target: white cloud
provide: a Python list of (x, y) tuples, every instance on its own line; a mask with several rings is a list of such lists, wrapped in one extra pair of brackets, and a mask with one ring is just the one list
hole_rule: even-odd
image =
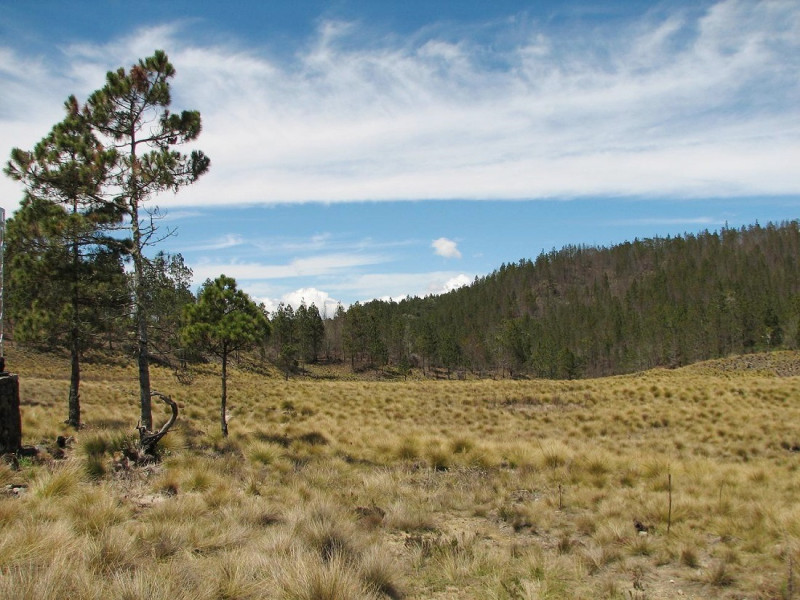
[(722, 225), (726, 221), (715, 218), (707, 217), (692, 217), (680, 218), (682, 217), (666, 218), (655, 217), (651, 218), (624, 219), (613, 222), (613, 225), (625, 225), (623, 226), (637, 225), (704, 225), (708, 226), (713, 225)]
[[(439, 295), (470, 284), (475, 278), (465, 274), (449, 271), (414, 273), (341, 273), (332, 279), (322, 280), (321, 287), (309, 286), (296, 289), (287, 288), (285, 281), (277, 279), (237, 278), (240, 287), (256, 300), (263, 303), (270, 312), (274, 311), (279, 303), (290, 304), (296, 309), (303, 301), (308, 305), (314, 303), (322, 313), (332, 316), (340, 303), (346, 310), (349, 306), (349, 302), (339, 300), (340, 297), (356, 298), (363, 302), (379, 299), (400, 301), (408, 296), (424, 297), (430, 295)], [(195, 268), (195, 282), (209, 276), (216, 277), (219, 273), (212, 275), (202, 272), (200, 278)]]
[(371, 238), (350, 239), (345, 235), (336, 236), (330, 233), (315, 234), (309, 237), (285, 237), (275, 235), (270, 230), (264, 238), (247, 241), (264, 253), (293, 253), (300, 252), (304, 253), (313, 252), (372, 252), (407, 246), (415, 244), (415, 240), (385, 241), (377, 241)]
[(187, 250), (191, 250), (195, 251), (200, 250), (221, 250), (241, 245), (243, 242), (243, 237), (238, 234), (228, 234), (202, 244), (188, 247)]
[(348, 269), (377, 264), (385, 262), (385, 258), (377, 255), (357, 254), (329, 254), (295, 259), (286, 264), (266, 264), (255, 262), (202, 262), (193, 267), (195, 282), (202, 281), (208, 278), (214, 278), (222, 274), (232, 277), (238, 281), (251, 280), (264, 280), (303, 277), (311, 277), (338, 274)]
[(200, 217), (204, 215), (204, 211), (194, 210), (170, 210), (172, 209), (164, 210), (162, 207), (161, 214), (161, 218), (165, 221), (171, 222), (191, 218)]
[(327, 292), (311, 287), (306, 287), (295, 290), (282, 295), (280, 298), (258, 298), (258, 301), (263, 303), (268, 311), (271, 313), (275, 311), (280, 303), (291, 306), (295, 309), (304, 302), (306, 306), (315, 305), (323, 318), (332, 318), (340, 304), (346, 309), (347, 305), (331, 297)]
[(436, 254), (445, 258), (461, 258), (462, 256), (460, 251), (458, 250), (456, 242), (445, 237), (441, 237), (432, 242), (431, 247), (434, 248)]
[[(800, 4), (792, 1), (757, 2), (724, 0), (701, 14), (683, 8), (651, 13), (625, 25), (557, 34), (528, 22), (525, 41), (487, 57), (487, 45), (437, 37), (435, 27), (407, 38), (389, 37), (379, 44), (361, 40), (361, 27), (322, 21), (316, 38), (284, 63), (234, 45), (199, 45), (188, 28), (173, 24), (139, 30), (109, 45), (69, 45), (51, 62), (24, 56), (0, 46), (0, 154), (7, 157), (11, 146), (31, 147), (61, 115), (61, 104), (69, 92), (84, 96), (101, 85), (106, 70), (131, 63), (158, 47), (165, 48), (178, 71), (173, 90), (175, 108), (198, 108), (203, 115), (204, 131), (197, 143), (213, 160), (210, 174), (169, 201), (171, 205), (211, 206), (225, 204), (325, 201), (436, 199), (517, 199), (614, 195), (696, 197), (800, 194), (800, 62), (793, 58), (800, 55)], [(20, 187), (4, 178), (0, 183), (0, 203), (10, 209), (21, 195)]]
[(312, 304), (316, 305), (322, 316), (333, 317), (337, 307), (341, 302), (331, 297), (327, 292), (311, 287), (306, 287), (291, 292), (282, 296), (282, 301), (296, 308), (304, 302), (308, 307)]
[(471, 284), (473, 280), (468, 276), (464, 274), (460, 274), (455, 277), (448, 280), (445, 284), (444, 288), (443, 293), (449, 292)]
[(369, 273), (346, 276), (326, 285), (326, 290), (349, 297), (361, 298), (364, 302), (376, 298), (391, 298), (398, 301), (410, 296), (416, 296), (421, 297), (441, 294), (456, 288), (471, 281), (468, 276), (461, 273), (450, 271), (433, 271), (435, 272), (401, 273)]

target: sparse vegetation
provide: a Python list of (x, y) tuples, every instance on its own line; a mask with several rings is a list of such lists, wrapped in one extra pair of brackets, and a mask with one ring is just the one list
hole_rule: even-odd
[[(17, 468), (1, 465), (0, 596), (11, 598), (188, 598), (199, 600), (222, 598), (662, 598), (782, 597), (790, 587), (800, 534), (800, 512), (796, 507), (796, 423), (800, 421), (800, 376), (780, 377), (800, 361), (798, 353), (786, 352), (605, 379), (574, 381), (285, 380), (277, 370), (271, 377), (240, 370), (229, 398), (229, 415), (236, 425), (224, 439), (217, 428), (217, 373), (213, 366), (198, 366), (193, 386), (180, 385), (172, 371), (154, 366), (153, 381), (182, 405), (182, 418), (164, 441), (161, 463), (135, 467), (123, 461), (123, 450), (136, 436), (128, 417), (139, 402), (134, 368), (88, 363), (82, 387), (85, 426), (70, 441), (61, 460), (44, 453)], [(61, 421), (61, 399), (69, 385), (68, 358), (20, 352), (8, 348), (9, 365), (20, 374), (25, 443), (48, 447), (67, 427)], [(671, 531), (667, 534), (669, 474), (673, 481)], [(745, 362), (773, 367), (747, 370)]]

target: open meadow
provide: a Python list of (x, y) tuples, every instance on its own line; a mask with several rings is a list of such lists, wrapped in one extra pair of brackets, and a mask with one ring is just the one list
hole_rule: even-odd
[[(143, 468), (126, 465), (119, 450), (136, 439), (138, 388), (134, 364), (87, 364), (81, 384), (84, 428), (75, 435), (63, 458), (21, 459), (18, 470), (0, 464), (0, 597), (23, 600), (208, 600), (237, 599), (332, 600), (349, 598), (520, 599), (800, 598), (800, 470), (800, 353), (783, 352), (594, 380), (366, 381), (318, 378), (293, 379), (234, 368), (228, 381), (230, 438), (219, 434), (219, 369), (214, 364), (195, 368), (191, 383), (181, 383), (169, 369), (153, 368), (153, 389), (171, 395), (182, 407), (178, 423), (162, 441), (163, 461)], [(58, 435), (71, 435), (65, 424), (69, 361), (11, 348), (5, 350), (10, 370), (20, 375), (24, 443), (51, 446)], [(154, 403), (155, 425), (167, 419), (167, 407)]]

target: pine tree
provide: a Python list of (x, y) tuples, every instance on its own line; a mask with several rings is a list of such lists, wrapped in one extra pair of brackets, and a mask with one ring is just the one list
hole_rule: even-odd
[(291, 305), (280, 303), (277, 309), (273, 312), (271, 321), (272, 337), (278, 366), (283, 370), (287, 380), (292, 372), (297, 368), (299, 350), (297, 340), (297, 334), (298, 324), (295, 312)]
[(355, 370), (356, 360), (364, 354), (367, 350), (367, 319), (365, 307), (356, 301), (346, 312), (342, 327), (343, 351), (350, 356), (351, 369)]
[(304, 361), (312, 363), (316, 362), (324, 338), (325, 328), (319, 311), (313, 302), (308, 308), (303, 303), (298, 309), (296, 314), (301, 353)]
[[(182, 254), (169, 254), (159, 251), (153, 259), (145, 262), (146, 299), (147, 311), (150, 316), (148, 326), (150, 330), (149, 339), (151, 356), (172, 366), (175, 351), (180, 348), (180, 330), (184, 307), (196, 300), (191, 290), (192, 270), (185, 263)], [(181, 355), (178, 360), (182, 360), (186, 357)]]
[(158, 241), (156, 223), (157, 211), (149, 212), (143, 208), (143, 203), (162, 191), (179, 189), (194, 182), (209, 169), (210, 161), (201, 151), (193, 151), (189, 156), (176, 151), (174, 147), (196, 139), (201, 131), (201, 118), (198, 111), (184, 111), (180, 114), (172, 114), (169, 109), (171, 103), (170, 82), (176, 71), (163, 51), (157, 50), (154, 55), (138, 62), (127, 72), (122, 68), (107, 73), (105, 86), (90, 96), (88, 104), (93, 126), (106, 137), (119, 154), (112, 180), (118, 190), (119, 206), (127, 215), (132, 239), (131, 254), (133, 261), (133, 296), (137, 341), (137, 355), (140, 389), (141, 423), (145, 428), (152, 429), (151, 397), (149, 367), (148, 314), (146, 299), (147, 292), (145, 279), (146, 263), (145, 249)]
[[(116, 151), (105, 149), (94, 134), (86, 112), (72, 95), (65, 103), (66, 117), (30, 152), (15, 148), (5, 169), (6, 175), (25, 184), (26, 196), (18, 215), (10, 225), (11, 268), (12, 290), (29, 294), (29, 303), (15, 303), (22, 318), (20, 334), (36, 337), (35, 330), (48, 322), (52, 332), (56, 333), (55, 321), (63, 319), (68, 330), (66, 343), (71, 354), (71, 368), (67, 424), (79, 429), (81, 422), (79, 389), (80, 381), (80, 355), (87, 336), (82, 314), (93, 272), (91, 260), (110, 246), (120, 250), (120, 244), (105, 234), (120, 222), (121, 214), (112, 203), (106, 202), (102, 196), (103, 187), (117, 158)], [(50, 286), (41, 286), (42, 281), (50, 281)]]
[(342, 305), (339, 304), (334, 314), (333, 318), (327, 318), (323, 320), (325, 351), (326, 359), (344, 360), (343, 337), (343, 328), (346, 313)]
[(227, 419), (227, 369), (230, 353), (250, 347), (264, 340), (270, 331), (264, 310), (249, 298), (245, 292), (237, 288), (236, 280), (222, 275), (212, 281), (207, 279), (200, 289), (196, 303), (185, 306), (185, 324), (182, 330), (182, 337), (187, 345), (195, 345), (219, 357), (222, 362), (222, 385), (220, 413), (221, 417), (221, 429), (224, 436), (228, 436)]

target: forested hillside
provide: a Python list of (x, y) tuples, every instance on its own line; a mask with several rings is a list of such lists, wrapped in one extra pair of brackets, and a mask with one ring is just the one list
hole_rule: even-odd
[(501, 267), (493, 273), (446, 295), (391, 302), (378, 301), (355, 305), (328, 323), (328, 353), (350, 361), (355, 366), (392, 364), (404, 369), (414, 366), (445, 369), (448, 373), (465, 371), (558, 378), (610, 375), (658, 366), (678, 366), (705, 359), (779, 347), (797, 347), (800, 310), (800, 225), (796, 221), (782, 223), (673, 237), (637, 240), (608, 248), (569, 246)]
[[(280, 306), (269, 316), (269, 333), (248, 342), (249, 348), (260, 349), (255, 360), (273, 362), (287, 377), (318, 361), (341, 362), (357, 372), (388, 367), (404, 375), (414, 368), (426, 376), (457, 377), (470, 373), (478, 376), (566, 378), (605, 376), (661, 366), (675, 367), (706, 359), (777, 348), (798, 348), (800, 340), (800, 221), (791, 222), (627, 242), (613, 247), (570, 246), (506, 265), (465, 287), (440, 296), (357, 303), (325, 320), (315, 305)], [(75, 287), (60, 236), (44, 235), (39, 203), (28, 203), (8, 224), (7, 325), (13, 339), (46, 348), (69, 347), (70, 315), (80, 314), (80, 350), (135, 353), (131, 275), (124, 273), (120, 257), (97, 251), (82, 258), (80, 288)], [(204, 354), (185, 334), (187, 306), (197, 302), (190, 290), (191, 270), (180, 257), (161, 254), (146, 262), (145, 305), (149, 311), (150, 360), (175, 365)], [(71, 296), (78, 309), (68, 310)]]

